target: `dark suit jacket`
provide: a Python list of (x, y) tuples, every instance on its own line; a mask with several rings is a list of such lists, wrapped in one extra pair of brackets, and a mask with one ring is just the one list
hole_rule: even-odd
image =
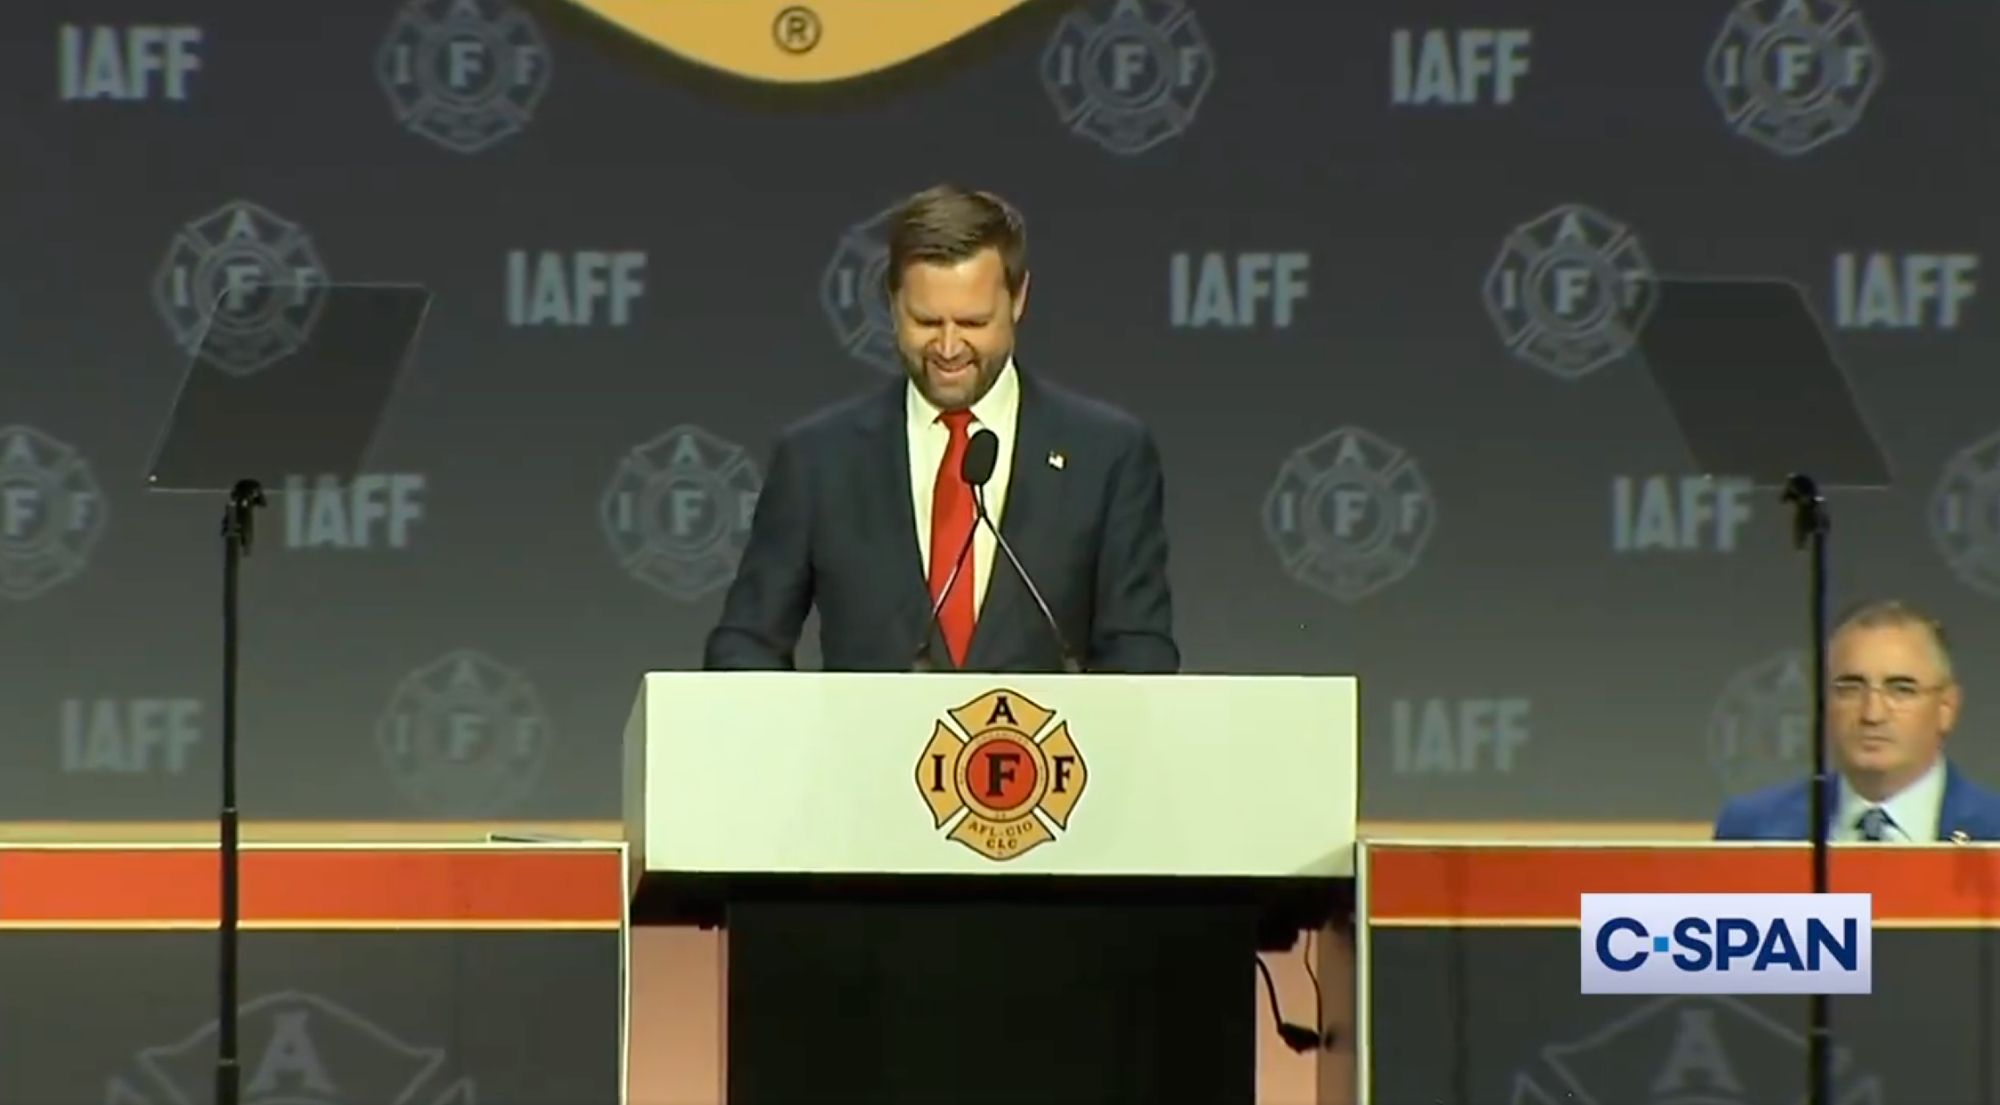
[[(1800, 841), (1809, 839), (1810, 809), (1808, 782), (1802, 778), (1733, 798), (1722, 807), (1714, 827), (1714, 840)], [(2000, 841), (2000, 796), (1977, 785), (1947, 761), (1945, 785), (1940, 807), (1939, 840), (1948, 840), (1954, 832), (1963, 832), (1971, 841)], [(1829, 822), (1838, 805), (1838, 780), (1829, 780), (1824, 809)]]
[[(905, 379), (812, 415), (783, 431), (772, 452), (744, 553), (704, 652), (706, 669), (790, 669), (807, 612), (816, 605), (825, 670), (909, 671), (929, 625), (931, 601), (913, 515), (905, 421)], [(1181, 661), (1173, 635), (1161, 461), (1149, 430), (1134, 417), (1024, 372), (1018, 367), (1020, 394), (1011, 473), (1004, 510), (991, 503), (1009, 543), (1035, 581), (1085, 671), (1174, 672)], [(981, 671), (1062, 671), (1062, 651), (1004, 553), (997, 550), (964, 668)], [(931, 657), (938, 670), (951, 669), (950, 655), (933, 629)], [(1063, 454), (1062, 468), (1049, 463), (1050, 453)]]

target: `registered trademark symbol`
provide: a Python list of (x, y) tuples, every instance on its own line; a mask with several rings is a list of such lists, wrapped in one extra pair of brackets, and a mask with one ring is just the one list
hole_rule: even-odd
[(793, 5), (780, 11), (774, 21), (772, 31), (774, 40), (781, 50), (794, 54), (803, 54), (811, 51), (820, 43), (822, 26), (819, 16), (811, 9), (805, 6)]

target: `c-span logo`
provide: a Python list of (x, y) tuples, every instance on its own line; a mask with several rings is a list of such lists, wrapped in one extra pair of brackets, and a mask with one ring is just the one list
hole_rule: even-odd
[(1586, 994), (1868, 994), (1872, 992), (1872, 896), (1867, 894), (1587, 894), (1581, 895), (1581, 993)]
[(1012, 860), (1055, 838), (1053, 830), (1064, 830), (1086, 786), (1086, 766), (1065, 722), (1057, 720), (1054, 713), (1012, 690), (995, 689), (949, 712), (935, 723), (933, 734), (916, 767), (915, 780), (940, 830), (951, 824), (947, 837), (995, 861)]

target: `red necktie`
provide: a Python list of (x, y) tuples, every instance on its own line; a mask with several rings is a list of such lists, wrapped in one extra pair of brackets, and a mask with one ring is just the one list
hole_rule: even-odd
[(961, 470), (967, 443), (971, 411), (944, 412), (939, 418), (949, 429), (949, 441), (934, 483), (931, 514), (928, 577), (931, 600), (935, 605), (953, 571), (953, 558), (963, 547), (969, 560), (952, 582), (952, 592), (939, 609), (938, 620), (955, 666), (963, 666), (974, 625), (974, 571), (967, 539), (977, 521), (971, 488), (962, 477)]

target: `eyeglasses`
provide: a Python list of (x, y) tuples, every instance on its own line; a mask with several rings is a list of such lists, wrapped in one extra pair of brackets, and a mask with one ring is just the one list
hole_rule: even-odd
[(1907, 709), (1929, 694), (1942, 689), (1946, 684), (1924, 685), (1912, 679), (1893, 678), (1878, 686), (1858, 677), (1844, 677), (1831, 682), (1831, 697), (1838, 703), (1845, 706), (1861, 706), (1872, 691), (1880, 691), (1886, 706), (1893, 711)]

